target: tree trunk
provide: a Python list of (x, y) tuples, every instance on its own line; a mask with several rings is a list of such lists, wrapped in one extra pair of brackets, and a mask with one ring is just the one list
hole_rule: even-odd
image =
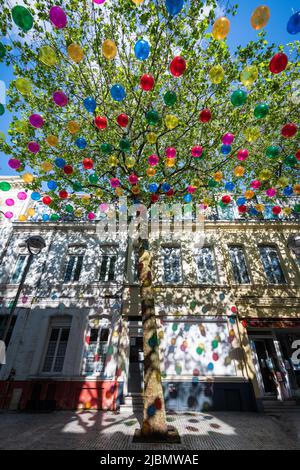
[(149, 244), (148, 240), (140, 240), (139, 247), (139, 271), (140, 293), (143, 328), (144, 371), (144, 406), (143, 423), (141, 431), (141, 436), (159, 436), (163, 439), (167, 434), (167, 428), (165, 406), (161, 378), (158, 345), (157, 328), (155, 314), (153, 289), (152, 284), (152, 255), (149, 249)]

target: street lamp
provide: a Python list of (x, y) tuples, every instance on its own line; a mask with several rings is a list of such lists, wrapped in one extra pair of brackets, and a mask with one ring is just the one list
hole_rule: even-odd
[(29, 254), (27, 262), (21, 278), (21, 279), (15, 298), (11, 307), (7, 323), (1, 340), (5, 343), (9, 329), (11, 325), (14, 313), (16, 309), (21, 292), (29, 270), (34, 257), (39, 254), (46, 245), (45, 240), (40, 236), (31, 236), (26, 240), (26, 244)]
[(300, 234), (296, 234), (298, 235), (291, 235), (289, 236), (287, 244), (288, 248), (294, 252), (296, 256), (300, 256)]

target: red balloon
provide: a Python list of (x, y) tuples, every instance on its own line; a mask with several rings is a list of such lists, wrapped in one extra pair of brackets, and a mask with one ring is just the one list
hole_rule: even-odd
[(242, 326), (245, 328), (247, 327), (247, 322), (245, 319), (241, 321)]
[(212, 356), (213, 360), (216, 361), (220, 358), (219, 357), (218, 353), (214, 352)]
[(286, 124), (282, 127), (281, 132), (282, 135), (287, 138), (292, 137), (296, 134), (297, 130), (297, 125), (293, 123), (289, 123), (287, 124)]
[(170, 67), (170, 71), (173, 76), (178, 77), (182, 75), (185, 72), (186, 68), (186, 62), (184, 58), (180, 56), (175, 56), (171, 62)]
[(272, 73), (277, 74), (283, 71), (286, 67), (288, 63), (288, 57), (283, 53), (278, 53), (274, 55), (269, 64), (269, 68)]
[(118, 115), (117, 119), (117, 123), (118, 123), (120, 127), (125, 127), (123, 128), (127, 127), (129, 120), (128, 116), (126, 114), (122, 113), (123, 114)]
[(86, 169), (92, 169), (93, 167), (93, 160), (88, 158), (85, 158), (83, 161), (83, 167)]
[(272, 209), (273, 214), (276, 215), (280, 214), (281, 210), (282, 210), (280, 206), (274, 206)]
[(45, 196), (42, 198), (42, 202), (46, 205), (49, 205), (52, 201), (52, 200), (49, 196)]
[(296, 152), (295, 157), (298, 158), (296, 159), (300, 161), (300, 149)]
[(247, 208), (246, 205), (242, 205), (238, 206), (238, 209), (239, 213), (243, 213), (247, 212)]
[(210, 121), (212, 117), (212, 116), (211, 112), (207, 107), (200, 112), (199, 118), (200, 122), (201, 122), (205, 123)]
[(231, 201), (231, 197), (228, 195), (224, 195), (222, 198), (222, 202), (225, 204), (229, 204)]
[(96, 116), (95, 120), (95, 124), (97, 127), (98, 128), (102, 130), (106, 128), (107, 126), (107, 120), (105, 116)]
[(68, 198), (68, 192), (64, 190), (60, 190), (62, 191), (59, 191), (59, 196), (61, 199), (65, 199)]
[(157, 194), (152, 194), (151, 197), (151, 201), (154, 203), (158, 201), (159, 199), (159, 195)]
[(175, 190), (171, 189), (167, 191), (166, 195), (170, 197), (174, 195), (174, 191)]
[(153, 89), (154, 85), (154, 79), (152, 75), (148, 74), (144, 74), (140, 79), (140, 87), (145, 91), (149, 91)]
[(73, 173), (73, 167), (71, 165), (68, 165), (64, 166), (63, 170), (65, 174), (70, 175)]

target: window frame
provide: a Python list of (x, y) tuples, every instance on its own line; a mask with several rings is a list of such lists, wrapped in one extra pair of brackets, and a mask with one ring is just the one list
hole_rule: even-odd
[[(84, 253), (68, 253), (67, 258), (65, 265), (63, 277), (63, 283), (65, 284), (69, 284), (76, 283), (80, 282), (80, 278), (82, 273), (83, 267), (84, 257)], [(66, 280), (67, 273), (69, 268), (69, 265), (73, 257), (75, 260), (71, 270), (71, 278), (68, 280)], [(78, 264), (80, 264), (80, 269), (78, 277), (78, 279), (74, 279), (74, 277), (78, 268)]]
[[(181, 246), (179, 245), (162, 245), (161, 248), (162, 265), (163, 273), (163, 283), (167, 285), (179, 285), (183, 283), (183, 274), (182, 257), (182, 253)], [(166, 249), (178, 249), (179, 251), (179, 266), (180, 272), (179, 274), (180, 278), (178, 282), (174, 282), (173, 280), (169, 281), (166, 278), (165, 270), (165, 266), (164, 261), (165, 263), (165, 257), (164, 250)]]
[[(112, 331), (111, 327), (107, 324), (100, 324), (96, 326), (89, 324), (86, 333), (85, 338), (91, 335), (92, 330), (98, 330), (97, 337), (97, 341), (92, 343), (95, 343), (95, 349), (94, 356), (99, 355), (100, 343), (104, 343), (106, 346), (106, 351), (103, 355), (103, 359), (100, 371), (95, 371), (95, 366), (93, 371), (86, 371), (88, 363), (89, 365), (88, 359), (89, 347), (91, 343), (87, 343), (85, 342), (83, 350), (81, 368), (80, 375), (83, 377), (104, 377), (105, 375), (106, 360), (107, 356), (109, 343), (111, 338)], [(107, 341), (100, 341), (102, 332), (108, 330)], [(92, 361), (95, 363), (96, 361)]]
[[(260, 261), (262, 265), (265, 278), (268, 284), (268, 285), (277, 286), (283, 286), (288, 284), (288, 280), (287, 273), (285, 272), (283, 260), (282, 260), (279, 248), (276, 244), (261, 243), (257, 245), (260, 257)], [(269, 278), (268, 277), (266, 268), (263, 261), (261, 250), (263, 248), (270, 248), (274, 250), (276, 255), (280, 271), (282, 272), (282, 277), (283, 275), (284, 282), (271, 282)], [(271, 261), (268, 254), (269, 267), (270, 265), (272, 267), (272, 259)], [(274, 277), (274, 270), (272, 269), (272, 274)]]
[[(119, 255), (120, 257), (119, 250), (119, 246), (114, 244), (109, 245), (102, 245), (100, 248), (99, 260), (99, 264), (97, 270), (97, 282), (100, 283), (107, 284), (112, 283), (116, 283), (118, 279), (118, 269)], [(105, 275), (104, 279), (101, 279), (102, 265), (105, 258), (108, 258), (107, 263), (106, 261)], [(111, 269), (111, 264), (114, 257), (115, 259), (113, 266), (113, 278), (109, 280), (109, 276)]]
[[(250, 266), (246, 252), (245, 248), (243, 244), (228, 244), (228, 252), (229, 260), (231, 268), (231, 272), (234, 286), (235, 285), (244, 286), (248, 286), (252, 284), (253, 283), (251, 271)], [(238, 282), (235, 276), (234, 266), (233, 265), (230, 253), (230, 248), (240, 248), (242, 251), (244, 258), (247, 273), (249, 281), (250, 282)]]
[[(212, 286), (217, 285), (219, 282), (219, 274), (217, 266), (215, 250), (215, 248), (213, 244), (205, 244), (202, 246), (195, 246), (193, 252), (193, 257), (196, 269), (197, 284), (199, 285), (203, 285)], [(209, 249), (211, 254), (212, 254), (212, 259), (214, 270), (214, 274), (215, 280), (212, 282), (204, 282), (200, 281), (199, 276), (199, 272), (197, 260), (197, 251), (201, 250), (203, 249)]]
[[(10, 277), (9, 278), (9, 284), (14, 285), (19, 285), (22, 279), (22, 277), (26, 268), (27, 262), (28, 264), (29, 253), (23, 253), (22, 251), (18, 253), (16, 260), (14, 264), (14, 269)], [(13, 279), (15, 275), (17, 268), (18, 262), (21, 257), (24, 257), (24, 261), (25, 261), (22, 267), (21, 268), (18, 279), (14, 281)]]
[[(40, 369), (40, 375), (47, 376), (60, 376), (64, 374), (65, 362), (67, 354), (70, 337), (71, 332), (72, 320), (72, 316), (68, 319), (59, 319), (59, 317), (53, 318), (50, 320), (47, 333)], [(55, 371), (53, 370), (57, 356), (57, 352), (61, 337), (62, 331), (64, 329), (69, 329), (68, 338), (64, 355), (62, 369), (61, 371)], [(59, 329), (60, 331), (59, 336), (59, 340), (56, 341), (55, 352), (53, 356), (52, 363), (50, 371), (44, 371), (45, 363), (49, 346), (51, 336), (53, 329)]]

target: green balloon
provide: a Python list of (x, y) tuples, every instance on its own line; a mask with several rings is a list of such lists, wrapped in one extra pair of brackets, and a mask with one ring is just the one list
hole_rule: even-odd
[(265, 103), (261, 103), (257, 105), (254, 110), (254, 116), (259, 119), (265, 118), (269, 111), (269, 106)]
[(122, 139), (121, 139), (119, 143), (119, 147), (122, 152), (129, 152), (130, 150), (130, 141), (128, 139), (124, 138)]
[(197, 354), (201, 355), (203, 353), (203, 349), (199, 347), (198, 346), (196, 350)]
[(212, 348), (214, 349), (218, 347), (218, 341), (217, 340), (213, 340), (212, 343)]
[(16, 5), (18, 6), (13, 7), (12, 12), (11, 11), (13, 20), (17, 26), (25, 32), (29, 31), (32, 28), (33, 24), (33, 17), (28, 9), (22, 6)]
[(82, 191), (83, 187), (82, 186), (79, 182), (75, 182), (74, 181), (73, 186), (74, 191)]
[(175, 92), (171, 91), (167, 91), (164, 96), (164, 101), (167, 106), (173, 106), (176, 102), (177, 100), (177, 96)]
[(214, 188), (218, 185), (217, 181), (216, 181), (213, 179), (209, 179), (208, 182), (208, 187), (210, 188)]
[(51, 221), (55, 221), (59, 220), (59, 215), (57, 214), (51, 214), (50, 219)]
[(266, 153), (266, 156), (270, 158), (274, 158), (278, 156), (280, 152), (280, 148), (272, 145), (273, 146), (268, 146), (265, 153)]
[(100, 148), (103, 153), (105, 154), (109, 154), (111, 153), (113, 148), (111, 144), (107, 143), (103, 143)]
[(285, 163), (289, 166), (295, 166), (298, 162), (297, 158), (293, 155), (290, 155), (286, 157), (284, 161), (285, 161)]
[(2, 106), (4, 105), (0, 103), (0, 116), (2, 116), (4, 114), (5, 110), (4, 106)]
[(5, 54), (6, 56), (6, 51), (5, 47), (1, 42), (0, 44), (0, 59), (4, 58)]
[(74, 209), (72, 205), (68, 204), (65, 208), (66, 212), (71, 213), (73, 213)]
[(300, 213), (300, 204), (296, 204), (293, 209), (296, 213)]
[(236, 107), (242, 106), (246, 101), (247, 97), (247, 95), (245, 91), (239, 89), (235, 91), (234, 91), (231, 96), (231, 103)]
[(157, 111), (155, 110), (149, 110), (146, 114), (146, 119), (148, 123), (148, 124), (153, 125), (157, 124), (159, 120), (159, 116)]
[(5, 191), (9, 191), (11, 189), (11, 185), (7, 182), (0, 182), (0, 190)]
[(98, 177), (95, 173), (93, 175), (92, 173), (89, 177), (89, 181), (91, 184), (95, 184), (97, 183), (99, 178)]

